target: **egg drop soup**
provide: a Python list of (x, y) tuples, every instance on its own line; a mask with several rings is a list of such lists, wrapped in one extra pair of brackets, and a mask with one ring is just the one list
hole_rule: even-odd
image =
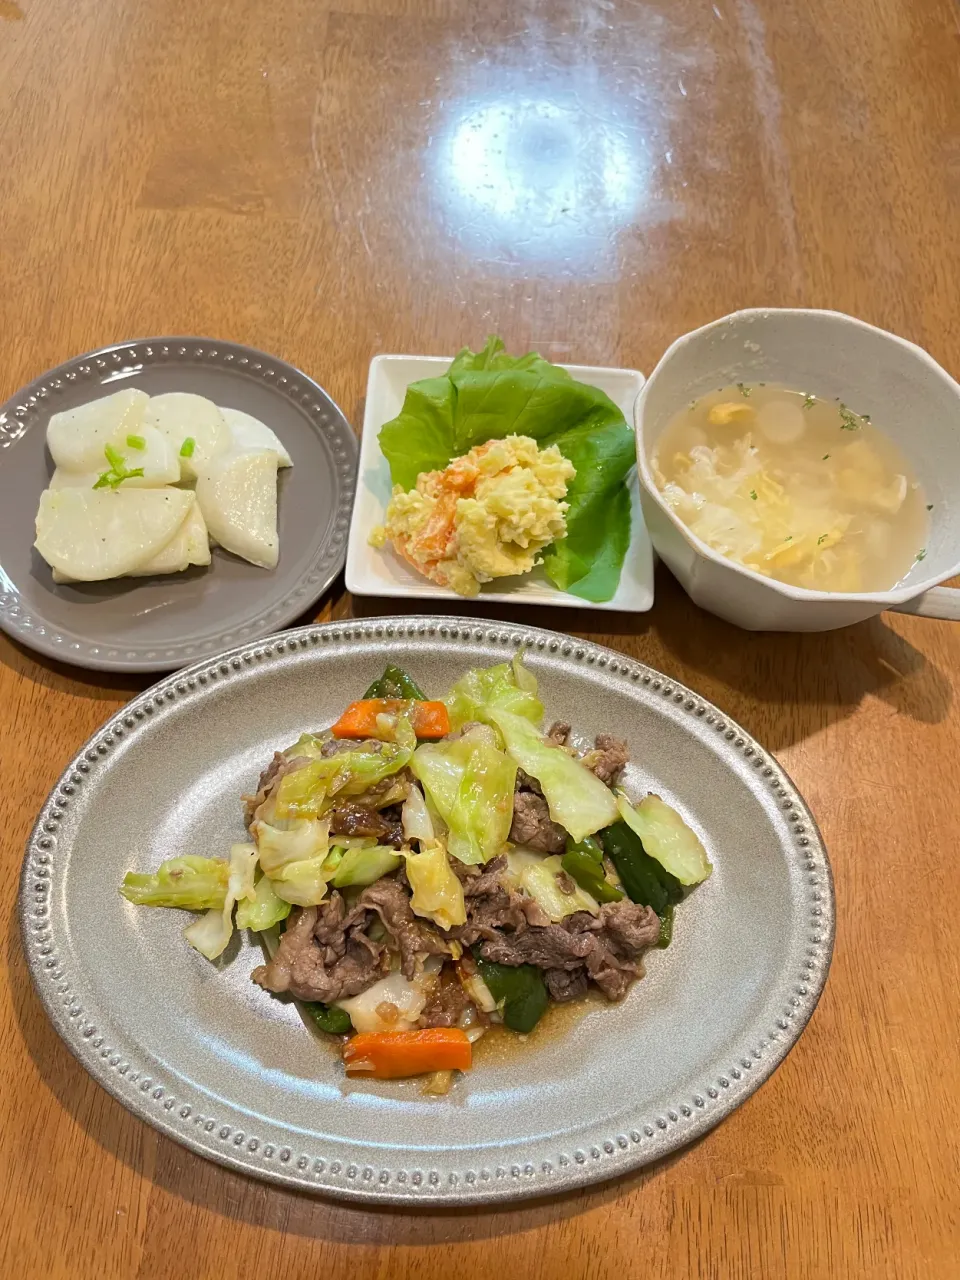
[(771, 384), (740, 384), (701, 396), (676, 415), (652, 448), (651, 463), (659, 491), (680, 520), (711, 549), (754, 571), (790, 585), (819, 591), (874, 592), (892, 589), (924, 554), (929, 517), (925, 496), (910, 465), (896, 446), (868, 418), (842, 403)]

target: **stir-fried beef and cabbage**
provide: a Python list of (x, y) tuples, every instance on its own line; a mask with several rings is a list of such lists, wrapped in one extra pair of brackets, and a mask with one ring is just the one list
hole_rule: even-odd
[(120, 892), (133, 903), (204, 912), (184, 931), (188, 941), (211, 960), (223, 953), (235, 927), (259, 933), (268, 958), (251, 976), (264, 990), (292, 995), (318, 1030), (345, 1038), (342, 1051), (347, 1073), (385, 1079), (429, 1073), (428, 1089), (444, 1093), (455, 1071), (470, 1068), (472, 1044), (494, 1023), (528, 1034), (551, 1003), (575, 1000), (593, 988), (618, 1001), (642, 971), (645, 951), (670, 943), (675, 905), (712, 870), (700, 840), (675, 811), (654, 794), (634, 803), (618, 785), (628, 758), (626, 742), (603, 732), (589, 748), (575, 745), (569, 724), (557, 722), (545, 732), (536, 679), (518, 660), (465, 673), (442, 701), (430, 701), (409, 675), (392, 665), (330, 729), (306, 734), (271, 760), (243, 807), (249, 842), (233, 845), (229, 858), (173, 857), (151, 875), (128, 873)]

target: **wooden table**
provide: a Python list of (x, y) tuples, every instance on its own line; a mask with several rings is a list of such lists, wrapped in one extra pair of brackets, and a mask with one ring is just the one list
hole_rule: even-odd
[[(905, 334), (960, 374), (960, 108), (957, 11), (950, 0), (551, 0), (339, 0), (259, 4), (249, 0), (0, 0), (0, 398), (69, 355), (112, 340), (162, 333), (216, 334), (271, 350), (311, 372), (359, 423), (368, 360), (379, 351), (446, 352), (499, 331), (515, 351), (532, 345), (553, 359), (650, 368), (673, 336), (744, 304), (833, 306)], [(813, 1021), (787, 1063), (737, 1114), (681, 1157), (585, 1195), (472, 1214), (367, 1212), (271, 1189), (208, 1164), (138, 1122), (89, 1080), (47, 1024), (27, 976), (15, 921), (16, 880), (24, 841), (39, 804), (77, 745), (141, 685), (45, 664), (0, 640), (4, 766), (2, 898), (9, 933), (0, 999), (0, 1275), (15, 1277), (274, 1277), (624, 1276), (775, 1280), (780, 1277), (955, 1277), (959, 1274), (960, 902), (960, 726), (960, 627), (893, 615), (826, 637), (747, 636), (700, 613), (662, 573), (650, 616), (599, 619), (592, 637), (640, 657), (717, 701), (779, 755), (813, 806), (832, 854), (840, 910), (833, 976)], [(513, 613), (543, 625), (590, 627), (588, 615)], [(341, 618), (355, 607), (337, 585), (316, 616)]]

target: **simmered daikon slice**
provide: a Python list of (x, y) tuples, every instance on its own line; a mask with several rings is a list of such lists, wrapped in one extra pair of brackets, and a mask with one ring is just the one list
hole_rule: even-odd
[(77, 472), (102, 471), (106, 465), (104, 452), (105, 446), (122, 447), (127, 435), (140, 433), (149, 396), (134, 388), (127, 388), (102, 398), (53, 415), (47, 427), (47, 443), (56, 467)]
[(781, 400), (770, 400), (761, 407), (757, 415), (757, 422), (760, 432), (774, 445), (793, 444), (803, 436), (807, 425), (802, 408), (792, 401), (785, 398)]
[(288, 467), (293, 465), (290, 454), (271, 428), (259, 420), (243, 411), (221, 407), (221, 412), (230, 432), (233, 450), (273, 450), (277, 454), (280, 467)]
[[(207, 566), (211, 560), (209, 536), (200, 510), (195, 498), (184, 521), (168, 543), (148, 561), (131, 570), (127, 576), (148, 576), (181, 572), (192, 565)], [(67, 583), (76, 581), (54, 568), (51, 575), (56, 583)]]
[(196, 495), (211, 537), (224, 548), (260, 567), (271, 568), (277, 565), (279, 549), (277, 526), (277, 480), (278, 457), (274, 451), (251, 450), (225, 454), (215, 458), (197, 480)]
[(208, 532), (198, 502), (194, 501), (179, 529), (175, 532), (170, 542), (149, 560), (130, 571), (130, 576), (145, 576), (180, 572), (192, 565), (210, 565), (211, 557)]
[(68, 488), (89, 489), (93, 488), (102, 472), (77, 472), (57, 467), (50, 479), (48, 488), (55, 491)]
[[(121, 482), (123, 487), (156, 488), (180, 481), (180, 460), (170, 440), (156, 428), (144, 422), (137, 433), (129, 433), (115, 449), (123, 458), (124, 469), (128, 471), (143, 470), (143, 476), (130, 476)], [(109, 460), (104, 456), (102, 471), (110, 466)]]
[(144, 414), (144, 424), (157, 428), (167, 438), (178, 457), (182, 477), (188, 479), (196, 477), (211, 460), (231, 447), (231, 436), (220, 410), (213, 402), (201, 396), (183, 392), (170, 392), (150, 398)]
[(36, 520), (36, 548), (45, 560), (64, 577), (80, 581), (96, 581), (124, 575), (150, 559), (167, 545), (194, 505), (194, 493), (173, 488), (100, 490), (65, 488), (58, 490), (47, 490), (42, 494)]

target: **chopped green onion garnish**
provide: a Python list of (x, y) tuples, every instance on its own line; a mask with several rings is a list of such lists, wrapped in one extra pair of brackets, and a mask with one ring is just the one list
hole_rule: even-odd
[(144, 476), (144, 468), (136, 468), (129, 470), (123, 469), (107, 471), (101, 474), (93, 486), (94, 490), (109, 487), (115, 490), (124, 480)]
[(918, 562), (923, 560), (927, 555), (926, 548), (921, 548), (919, 552), (917, 553), (916, 558)]
[(195, 440), (191, 437), (184, 438), (184, 440), (179, 453), (181, 457), (188, 458), (192, 457), (195, 447)]
[(126, 439), (127, 446), (132, 449), (141, 450), (145, 449), (146, 445), (146, 441), (142, 436), (136, 435), (128, 435)]
[(846, 430), (856, 430), (860, 429), (861, 423), (856, 416), (846, 405), (841, 402), (839, 410), (841, 421), (841, 429)]
[(757, 494), (756, 490), (750, 490), (750, 499), (757, 501)]
[(125, 460), (121, 454), (109, 444), (105, 446), (104, 452), (107, 460), (110, 464), (112, 470), (119, 471), (123, 469), (125, 464)]

